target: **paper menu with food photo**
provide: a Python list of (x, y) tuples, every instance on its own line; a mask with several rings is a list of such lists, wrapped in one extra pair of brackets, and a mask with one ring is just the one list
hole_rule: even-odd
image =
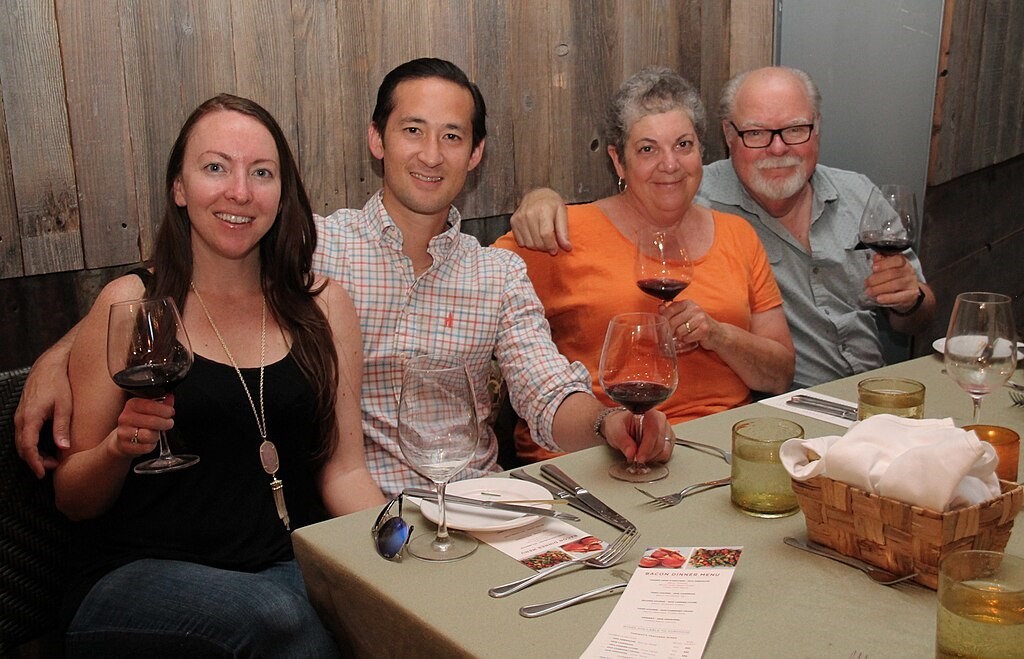
[(640, 658), (687, 657), (701, 657), (742, 552), (742, 547), (654, 547), (646, 550), (616, 606), (582, 657), (591, 659), (625, 656)]
[(582, 556), (600, 551), (608, 545), (589, 533), (580, 530), (567, 523), (549, 518), (542, 518), (522, 527), (501, 531), (472, 533), (475, 537), (534, 570), (538, 570)]

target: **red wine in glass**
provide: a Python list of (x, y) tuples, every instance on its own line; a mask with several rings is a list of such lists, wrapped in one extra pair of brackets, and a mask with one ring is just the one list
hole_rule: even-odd
[[(643, 435), (643, 415), (663, 402), (674, 392), (677, 382), (677, 358), (669, 324), (665, 318), (656, 313), (627, 313), (614, 316), (609, 324), (600, 360), (600, 383), (607, 395), (634, 415), (635, 438), (640, 439)], [(630, 482), (650, 482), (666, 477), (669, 470), (663, 465), (648, 466), (635, 460), (631, 462), (617, 462), (610, 467), (609, 474), (614, 478)]]
[(133, 396), (151, 399), (163, 399), (177, 387), (185, 378), (189, 371), (189, 367), (176, 364), (146, 364), (126, 368), (112, 376), (113, 381), (121, 388), (127, 391)]
[[(133, 396), (162, 400), (186, 377), (193, 363), (193, 354), (177, 307), (172, 297), (135, 300), (112, 304), (109, 311), (107, 334), (107, 359), (108, 371), (116, 384)], [(162, 431), (159, 435), (159, 457), (137, 463), (133, 470), (140, 474), (161, 473), (186, 468), (199, 462), (199, 456), (175, 454), (171, 452), (165, 436)]]
[(861, 232), (861, 242), (872, 250), (885, 256), (893, 256), (902, 252), (908, 249), (913, 245), (909, 238), (888, 238), (883, 236), (882, 232), (869, 231)]
[(627, 381), (611, 385), (605, 390), (607, 395), (614, 401), (634, 414), (641, 415), (663, 403), (673, 392), (673, 388), (656, 382), (640, 381)]
[(674, 300), (689, 285), (689, 281), (665, 277), (653, 277), (638, 280), (637, 285), (643, 292), (651, 296), (667, 302)]

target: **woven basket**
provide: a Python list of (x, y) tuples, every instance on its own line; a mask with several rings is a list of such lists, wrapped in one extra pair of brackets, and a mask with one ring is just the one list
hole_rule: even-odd
[(1009, 540), (1015, 517), (1024, 502), (1024, 487), (1017, 483), (1000, 481), (1002, 495), (995, 499), (970, 507), (943, 513), (865, 492), (845, 483), (825, 477), (816, 477), (806, 481), (793, 481), (792, 485), (805, 518), (809, 539), (813, 541), (897, 574), (919, 573), (914, 581), (933, 589), (937, 588), (939, 562), (949, 553), (963, 549), (1002, 550)]

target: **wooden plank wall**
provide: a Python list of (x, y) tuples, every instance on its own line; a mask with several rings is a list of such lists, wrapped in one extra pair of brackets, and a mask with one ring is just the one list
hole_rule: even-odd
[[(599, 132), (605, 102), (624, 77), (649, 63), (674, 67), (698, 85), (713, 110), (723, 82), (739, 70), (771, 63), (774, 4), (771, 0), (163, 0), (23, 0), (3, 3), (0, 13), (0, 319), (0, 368), (25, 365), (81, 316), (104, 281), (147, 255), (160, 213), (163, 171), (170, 145), (186, 115), (199, 103), (222, 90), (252, 97), (272, 111), (290, 138), (316, 211), (327, 212), (343, 206), (360, 206), (380, 185), (380, 171), (366, 148), (366, 127), (380, 78), (395, 65), (417, 56), (439, 56), (456, 62), (480, 85), (489, 106), (486, 160), (470, 180), (459, 205), (468, 220), (509, 214), (524, 190), (549, 184), (577, 202), (611, 193), (615, 182)], [(719, 130), (713, 129), (707, 139), (706, 160), (713, 161), (725, 155)]]
[(1024, 153), (1024, 12), (1024, 3), (1016, 0), (946, 0), (944, 16), (928, 184), (934, 187), (956, 178), (1008, 160)]
[[(12, 166), (0, 182), (1, 274), (8, 277), (131, 263), (147, 256), (162, 202), (162, 174), (167, 150), (182, 120), (201, 101), (223, 90), (249, 96), (269, 108), (289, 134), (318, 212), (361, 203), (379, 186), (379, 172), (365, 145), (365, 129), (377, 83), (391, 67), (414, 56), (433, 55), (456, 61), (481, 86), (490, 108), (490, 131), (485, 165), (474, 176), (460, 205), (468, 218), (509, 213), (524, 189), (549, 184), (578, 199), (591, 199), (610, 190), (613, 182), (599, 131), (602, 105), (624, 77), (646, 64), (659, 63), (677, 68), (697, 83), (713, 104), (734, 63), (767, 64), (771, 49), (771, 2), (752, 0), (738, 2), (645, 0), (565, 1), (394, 0), (387, 2), (300, 0), (183, 0), (160, 2), (133, 0), (30, 0), (5, 4), (0, 23), (0, 76), (3, 85), (4, 157)], [(717, 131), (709, 143), (708, 158), (721, 157), (723, 150)], [(730, 39), (734, 31), (743, 36), (734, 47)]]
[(956, 294), (971, 290), (988, 290), (1010, 295), (1015, 300), (1014, 311), (1020, 330), (1024, 330), (1024, 222), (1020, 217), (1024, 202), (1024, 2), (1013, 0), (946, 0), (941, 44), (938, 80), (920, 256), (938, 301), (934, 322), (919, 337), (914, 350), (918, 355), (929, 351), (931, 340), (945, 335)]

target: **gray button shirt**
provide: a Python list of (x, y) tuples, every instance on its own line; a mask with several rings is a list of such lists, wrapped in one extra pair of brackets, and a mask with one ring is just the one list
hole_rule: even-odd
[[(784, 299), (784, 307), (796, 350), (795, 387), (806, 387), (880, 367), (884, 364), (876, 314), (878, 310), (870, 305), (863, 290), (864, 280), (870, 275), (872, 251), (866, 248), (857, 249), (861, 213), (874, 186), (867, 177), (856, 173), (818, 165), (811, 179), (813, 191), (812, 220), (809, 237), (811, 252), (807, 251), (785, 227), (753, 200), (740, 183), (730, 160), (722, 160), (705, 167), (696, 202), (746, 218), (761, 238)], [(917, 255), (907, 251), (907, 256), (922, 282), (924, 278)]]

